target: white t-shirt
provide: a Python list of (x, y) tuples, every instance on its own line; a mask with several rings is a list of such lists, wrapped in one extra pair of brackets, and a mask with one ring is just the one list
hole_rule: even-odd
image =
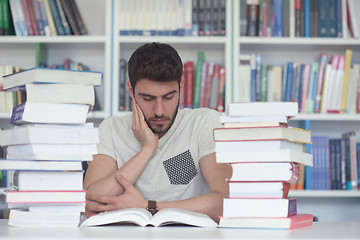
[[(215, 144), (213, 140), (213, 129), (221, 126), (219, 119), (219, 113), (214, 110), (203, 108), (198, 109), (185, 109), (179, 110), (173, 125), (165, 135), (159, 139), (158, 147), (157, 151), (137, 181), (135, 186), (147, 200), (166, 201), (172, 201), (185, 199), (205, 194), (209, 192), (209, 188), (201, 173), (199, 161), (202, 157), (215, 152)], [(120, 117), (111, 117), (103, 121), (99, 127), (100, 142), (98, 145), (98, 153), (108, 155), (116, 160), (119, 168), (136, 154), (140, 150), (142, 146), (135, 136), (131, 129), (132, 119), (132, 115), (130, 114)]]

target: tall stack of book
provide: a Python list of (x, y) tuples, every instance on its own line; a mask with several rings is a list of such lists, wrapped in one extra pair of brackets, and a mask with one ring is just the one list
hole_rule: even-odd
[(0, 170), (15, 170), (13, 188), (6, 192), (6, 201), (10, 209), (9, 225), (14, 226), (78, 226), (81, 214), (85, 209), (86, 193), (83, 189), (83, 162), (92, 160), (92, 156), (97, 153), (98, 131), (91, 123), (86, 123), (87, 113), (94, 104), (94, 86), (102, 83), (102, 73), (54, 69), (35, 68), (5, 76), (4, 77), (4, 89), (8, 91), (23, 91), (26, 95), (26, 102), (14, 107), (12, 113), (11, 122), (15, 127), (0, 132), (0, 145), (7, 148), (7, 158), (0, 160)]
[(302, 129), (288, 127), (287, 122), (289, 118), (296, 115), (298, 111), (298, 105), (294, 102), (250, 102), (246, 103), (230, 103), (227, 109), (226, 115), (220, 118), (225, 127), (214, 129), (214, 139), (216, 143), (216, 157), (218, 163), (229, 163), (232, 168), (232, 177), (228, 179), (229, 187), (229, 198), (224, 198), (223, 209), (223, 215), (220, 220), (219, 227), (257, 228), (269, 228), (290, 229), (312, 224), (313, 218), (312, 214), (297, 214), (297, 203), (295, 198), (287, 198), (290, 183), (295, 183), (299, 175), (299, 164), (313, 166), (312, 154), (303, 153), (303, 145), (311, 142), (310, 132)]

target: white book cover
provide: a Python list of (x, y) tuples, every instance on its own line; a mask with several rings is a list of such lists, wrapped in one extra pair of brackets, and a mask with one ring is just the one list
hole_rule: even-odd
[[(234, 79), (234, 94), (235, 98), (234, 101), (237, 102), (250, 102), (251, 100), (251, 74), (250, 59), (250, 55), (240, 55), (239, 62), (240, 60), (239, 67), (239, 76), (238, 80)], [(240, 91), (239, 93), (236, 91)]]
[(357, 94), (357, 91), (359, 82), (360, 70), (360, 64), (353, 64), (353, 65), (350, 71), (349, 83), (348, 88), (347, 108), (347, 113), (354, 114), (356, 114)]

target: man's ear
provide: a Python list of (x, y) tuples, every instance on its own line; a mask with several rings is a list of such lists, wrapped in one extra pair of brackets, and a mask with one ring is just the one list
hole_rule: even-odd
[(134, 98), (133, 92), (134, 94), (134, 92), (132, 87), (130, 81), (127, 81), (127, 86), (129, 93), (132, 99), (133, 98)]
[(184, 93), (184, 90), (183, 92), (184, 88), (184, 86), (185, 82), (184, 84), (185, 81), (183, 77), (180, 82), (180, 90), (179, 88), (180, 92), (180, 95)]

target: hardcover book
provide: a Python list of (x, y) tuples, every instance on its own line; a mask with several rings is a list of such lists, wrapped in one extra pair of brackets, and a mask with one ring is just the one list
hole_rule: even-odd
[(25, 102), (13, 108), (12, 117), (11, 115), (10, 123), (16, 125), (21, 125), (27, 123), (39, 123), (62, 124), (85, 124), (86, 120), (89, 109), (89, 105), (77, 104), (48, 103), (32, 102)]
[(290, 217), (270, 218), (259, 217), (253, 218), (244, 217), (242, 218), (226, 218), (222, 217), (220, 218), (219, 227), (230, 228), (245, 228), (268, 229), (282, 229), (289, 230), (301, 227), (311, 226), (313, 222), (313, 215), (309, 214), (298, 214)]
[(103, 76), (101, 72), (83, 71), (71, 70), (43, 68), (32, 68), (26, 70), (4, 76), (3, 75), (4, 83), (4, 90), (13, 90), (12, 88), (18, 87), (26, 84), (27, 83), (69, 83), (73, 84), (96, 85), (101, 85), (102, 80)]
[(260, 116), (269, 115), (275, 115), (292, 116), (296, 116), (298, 113), (298, 106), (297, 102), (247, 102), (239, 103), (235, 102), (228, 104), (226, 112), (228, 116), (251, 116), (262, 115)]
[(297, 181), (299, 174), (299, 167), (296, 163), (288, 162), (283, 162), (261, 163), (247, 163), (231, 163), (232, 171), (232, 175), (229, 181), (282, 181), (291, 183), (295, 183)]
[(236, 128), (218, 128), (214, 129), (213, 136), (215, 141), (238, 141), (255, 140), (253, 141), (260, 140), (286, 140), (303, 143), (311, 143), (310, 131), (302, 129), (296, 128), (289, 128), (279, 126), (281, 127), (258, 127)]
[(156, 227), (173, 224), (182, 224), (200, 227), (216, 228), (217, 224), (207, 215), (195, 212), (180, 209), (170, 208), (166, 208), (158, 211), (153, 217), (150, 212), (144, 209), (140, 208), (128, 208), (130, 209), (125, 209), (107, 212), (103, 212), (93, 216), (87, 219), (80, 224), (80, 227), (86, 227), (103, 225), (112, 224), (133, 224), (138, 225), (143, 227), (148, 226), (152, 226)]
[(251, 217), (289, 217), (297, 214), (297, 202), (296, 198), (286, 199), (234, 199), (225, 198), (223, 205), (223, 217), (226, 218)]

